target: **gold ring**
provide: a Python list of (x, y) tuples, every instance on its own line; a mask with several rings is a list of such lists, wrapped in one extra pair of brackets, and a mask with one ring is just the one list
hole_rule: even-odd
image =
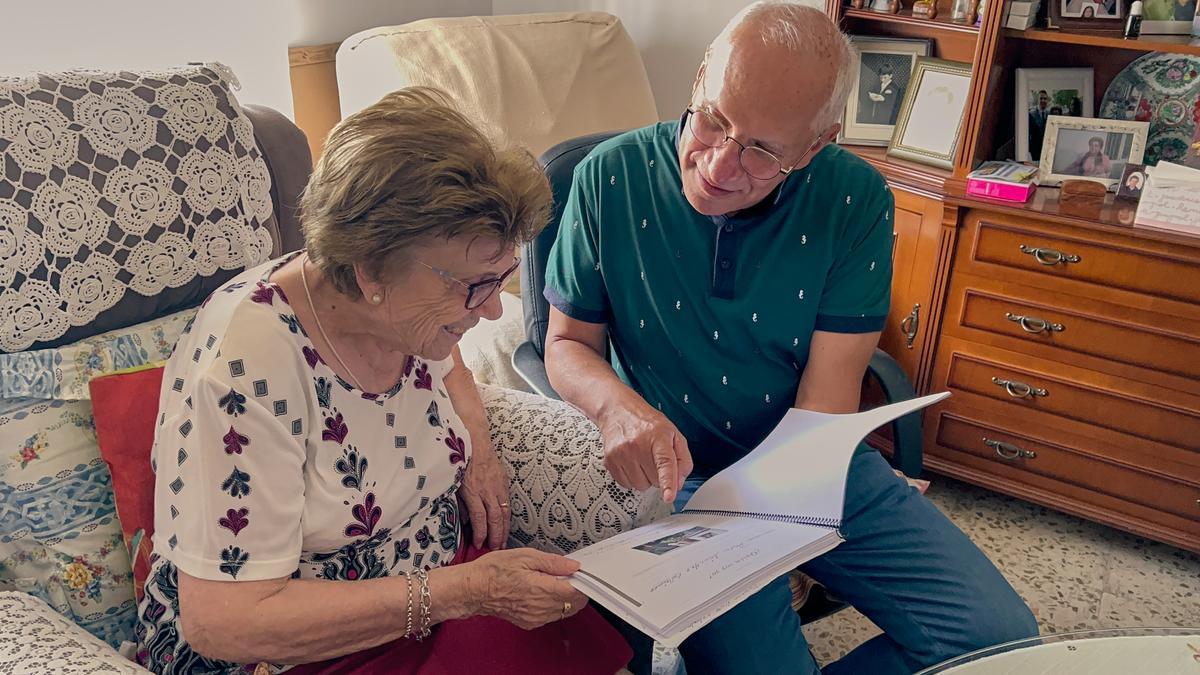
[(572, 607), (572, 603), (569, 601), (564, 601), (562, 612), (562, 618), (566, 618), (567, 614), (571, 611)]
[(502, 508), (509, 508), (509, 502), (500, 502), (499, 505)]

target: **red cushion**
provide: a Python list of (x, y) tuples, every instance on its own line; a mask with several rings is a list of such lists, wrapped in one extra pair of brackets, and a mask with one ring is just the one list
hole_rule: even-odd
[(148, 574), (154, 518), (154, 497), (155, 481), (150, 462), (158, 411), (157, 406), (164, 368), (160, 366), (96, 377), (89, 382), (97, 439), (101, 454), (110, 470), (118, 515), (127, 547), (131, 552), (136, 596), (140, 602), (145, 581)]

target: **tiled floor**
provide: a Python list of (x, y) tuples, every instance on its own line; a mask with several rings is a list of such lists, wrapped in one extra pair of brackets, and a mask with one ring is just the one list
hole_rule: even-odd
[[(927, 495), (986, 552), (1033, 610), (1043, 633), (1114, 627), (1200, 627), (1200, 556), (946, 478), (936, 477)], [(852, 608), (805, 627), (805, 633), (820, 663), (830, 662), (880, 630)]]
[[(1200, 627), (1200, 556), (950, 479), (935, 476), (927, 495), (986, 552), (1030, 606), (1044, 634), (1089, 629), (1125, 627)], [(873, 623), (851, 608), (804, 627), (804, 632), (820, 664), (836, 659), (880, 631)], [(655, 673), (675, 673), (673, 655), (656, 654)]]

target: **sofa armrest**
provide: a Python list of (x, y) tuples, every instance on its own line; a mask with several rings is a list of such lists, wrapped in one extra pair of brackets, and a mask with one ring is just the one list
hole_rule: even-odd
[(511, 358), (513, 369), (535, 393), (557, 400), (561, 398), (553, 388), (549, 381), (543, 358), (539, 356), (533, 343), (527, 340), (518, 346)]
[(565, 554), (670, 514), (672, 508), (660, 499), (658, 490), (652, 489), (640, 493), (617, 486), (603, 465), (603, 448), (599, 431), (581, 411), (559, 400), (503, 388), (481, 385), (479, 390), (490, 423), (491, 435), (497, 454), (510, 476), (510, 499), (512, 518), (510, 538), (523, 545), (554, 553)]

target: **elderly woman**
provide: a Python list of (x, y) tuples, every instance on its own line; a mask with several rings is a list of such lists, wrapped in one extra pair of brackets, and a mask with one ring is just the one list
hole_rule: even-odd
[(1105, 139), (1099, 136), (1088, 139), (1089, 149), (1067, 167), (1065, 174), (1092, 177), (1109, 177), (1112, 169), (1112, 163), (1110, 157), (1103, 151)]
[[(550, 192), (543, 176), (524, 151), (499, 152), (433, 89), (399, 91), (337, 125), (301, 201), (307, 249), (245, 272), (210, 297), (182, 337), (166, 368), (153, 456), (157, 479), (153, 564), (139, 611), (139, 661), (157, 673), (276, 672), (296, 663), (293, 672), (459, 673), (473, 668), (485, 672), (613, 673), (629, 659), (628, 646), (563, 578), (578, 569), (570, 559), (531, 550), (495, 550), (484, 555), (473, 547), (502, 548), (509, 522), (506, 475), (491, 447), (483, 406), (455, 345), (480, 319), (501, 316), (498, 290), (517, 267), (515, 245), (533, 238), (548, 220)], [(464, 504), (473, 541), (465, 543), (459, 506)]]

